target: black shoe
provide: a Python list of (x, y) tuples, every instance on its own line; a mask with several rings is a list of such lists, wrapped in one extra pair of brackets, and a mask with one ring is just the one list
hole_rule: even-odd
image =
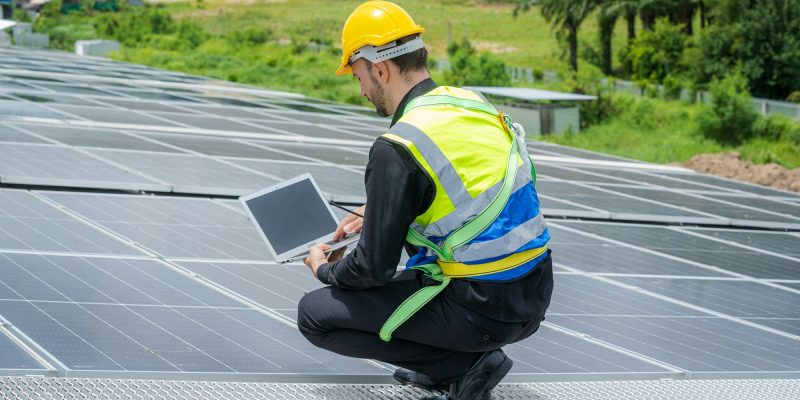
[[(433, 392), (440, 392), (445, 393), (449, 392), (451, 386), (452, 385), (435, 380), (429, 376), (406, 369), (402, 368), (398, 368), (393, 375), (394, 379), (403, 384), (409, 385)], [(447, 394), (427, 396), (420, 399), (421, 400), (447, 400), (448, 398)], [(487, 390), (479, 400), (491, 400), (491, 392)]]
[(500, 349), (483, 354), (472, 367), (468, 370), (464, 376), (451, 386), (448, 399), (453, 400), (469, 400), (482, 399), (484, 395), (490, 395), (491, 390), (501, 381), (510, 370), (513, 365), (513, 361)]
[(398, 368), (393, 375), (394, 379), (403, 384), (409, 385), (430, 391), (434, 391), (445, 392), (449, 391), (450, 385), (433, 379), (429, 376), (403, 368)]

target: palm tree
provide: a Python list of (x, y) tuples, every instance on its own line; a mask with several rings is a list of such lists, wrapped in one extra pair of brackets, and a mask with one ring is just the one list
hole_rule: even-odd
[[(610, 0), (607, 7), (606, 12), (611, 15), (624, 16), (627, 28), (627, 48), (630, 50), (636, 38), (636, 21), (640, 8), (642, 0)], [(632, 67), (630, 60), (623, 60), (624, 69), (626, 74), (630, 74)], [(609, 37), (609, 48), (610, 50), (610, 42), (611, 38)]]
[(577, 60), (578, 44), (578, 40), (577, 33), (580, 26), (588, 15), (596, 6), (600, 0), (528, 0), (520, 3), (514, 10), (514, 15), (521, 11), (527, 11), (532, 6), (537, 4), (541, 6), (540, 10), (544, 18), (553, 25), (554, 28), (567, 32), (567, 38), (569, 46), (569, 62), (572, 70), (577, 72), (578, 68)]
[(612, 37), (616, 22), (620, 13), (612, 9), (614, 3), (610, 0), (601, 0), (601, 9), (597, 15), (599, 28), (599, 38), (601, 50), (601, 67), (604, 73), (608, 75), (612, 74)]

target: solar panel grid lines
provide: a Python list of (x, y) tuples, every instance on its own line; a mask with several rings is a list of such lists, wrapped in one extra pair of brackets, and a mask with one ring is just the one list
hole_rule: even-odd
[(650, 249), (649, 248), (628, 243), (624, 241), (614, 239), (564, 225), (565, 221), (553, 222), (551, 220), (548, 225), (557, 227), (559, 229), (569, 231), (577, 234), (595, 238), (605, 242), (611, 243), (619, 246), (631, 248), (660, 257), (682, 262), (701, 268), (733, 277), (749, 280), (767, 282), (767, 281), (744, 274), (722, 269), (718, 267), (712, 266), (699, 262), (687, 259), (664, 252)]
[(791, 306), (800, 303), (800, 293), (771, 288), (753, 282), (738, 280), (727, 280), (693, 279), (685, 277), (677, 279), (669, 277), (631, 277), (619, 276), (612, 279), (631, 285), (649, 290), (691, 303), (696, 305), (723, 312), (727, 314), (741, 318), (777, 318), (796, 319), (800, 318), (800, 309)]
[[(704, 238), (737, 247), (767, 254), (780, 258), (800, 263), (800, 256), (792, 256), (779, 253), (752, 246), (746, 245), (735, 241), (723, 239), (712, 235), (703, 234), (699, 231), (679, 228), (675, 227), (670, 227), (668, 228), (682, 233)], [(800, 241), (798, 241), (797, 245), (800, 245)]]
[(159, 181), (169, 185), (172, 192), (179, 193), (190, 193), (216, 195), (240, 195), (279, 181), (268, 174), (258, 171), (253, 171), (225, 160), (202, 155), (184, 154), (171, 154), (147, 151), (143, 151), (108, 149), (89, 149), (84, 151), (102, 159), (113, 160), (118, 164), (145, 176), (157, 175)]
[[(704, 212), (694, 209), (677, 205), (670, 204), (659, 201), (619, 192), (597, 187), (583, 183), (575, 182), (574, 185), (597, 190), (612, 194), (650, 203), (656, 205), (664, 207), (668, 207), (697, 214), (703, 215), (711, 219), (704, 219), (694, 218), (696, 220), (706, 222), (716, 223), (725, 225), (729, 225), (729, 221), (728, 219), (715, 214)], [(637, 215), (631, 216), (630, 214), (621, 212), (612, 214), (612, 216), (615, 216), (621, 219), (640, 219)], [(680, 217), (688, 222), (691, 218)]]
[[(740, 318), (680, 300), (654, 292), (635, 286), (624, 283), (614, 279), (590, 274), (586, 274), (589, 276), (600, 281), (638, 292), (654, 298), (675, 304), (719, 318), (728, 320), (791, 339), (800, 341), (800, 335), (790, 333), (759, 324)], [(558, 263), (561, 267), (570, 270), (580, 272), (580, 269)]]
[(39, 356), (12, 333), (10, 329), (10, 323), (0, 317), (0, 353), (3, 357), (0, 357), (0, 370), (5, 375), (11, 372), (17, 372), (23, 374), (41, 373), (54, 370), (52, 366)]
[[(231, 290), (227, 287), (219, 284), (213, 279), (209, 279), (178, 263), (167, 260), (162, 260), (165, 264), (193, 279), (197, 280), (210, 287), (236, 300), (252, 309), (257, 310), (275, 320), (294, 330), (298, 327), (295, 319), (290, 318), (271, 307), (268, 307), (261, 303), (252, 300), (238, 292)], [(392, 371), (395, 370), (382, 363), (372, 360), (360, 360), (366, 363), (386, 371)]]
[(141, 253), (128, 243), (108, 236), (94, 225), (86, 221), (74, 217), (68, 212), (50, 203), (37, 200), (36, 195), (30, 192), (18, 190), (2, 189), (0, 193), (0, 204), (2, 208), (0, 219), (3, 223), (0, 228), (1, 250), (72, 252), (94, 253), (99, 254), (136, 255)]
[[(98, 317), (92, 311), (88, 309), (90, 305), (81, 306), (80, 304), (76, 303), (75, 303), (79, 308), (85, 309), (88, 313), (94, 315), (92, 316)], [(112, 326), (115, 330), (127, 337), (133, 340), (133, 338), (131, 338), (115, 327)], [(164, 359), (164, 361), (165, 361), (173, 367), (177, 368), (175, 365)], [(123, 307), (130, 309), (132, 309), (132, 307), (130, 307), (123, 305)], [(235, 371), (235, 369), (229, 368), (227, 368), (231, 371)], [(124, 368), (121, 364), (117, 363), (118, 366)], [(101, 320), (105, 322), (105, 320), (101, 318), (98, 318)], [(141, 314), (137, 313), (135, 314), (139, 315)], [(134, 342), (136, 342), (135, 339)]]
[[(219, 204), (205, 199), (176, 199), (122, 195), (110, 195), (100, 196), (84, 194), (67, 194), (51, 192), (42, 194), (53, 202), (65, 207), (78, 217), (94, 223), (108, 233), (133, 243), (155, 257), (172, 258), (239, 259), (271, 259), (267, 248), (246, 216), (239, 211), (234, 212)], [(83, 199), (93, 200), (85, 203)]]
[(671, 372), (686, 373), (687, 371), (678, 367), (630, 350), (590, 336), (584, 333), (567, 328), (549, 321), (543, 321), (542, 325), (562, 333), (587, 341), (616, 352), (620, 353), (666, 370)]
[[(73, 211), (59, 203), (54, 201), (38, 192), (34, 191), (29, 191), (28, 193), (39, 200), (49, 205), (67, 215), (98, 231), (103, 233), (111, 238), (137, 250), (136, 254), (140, 253), (144, 253), (150, 256), (158, 256), (154, 253), (150, 253), (147, 249), (142, 247), (137, 243), (115, 233)], [(116, 254), (118, 256), (125, 254)]]
[[(732, 189), (723, 188), (706, 183), (695, 183), (684, 181), (667, 176), (657, 174), (647, 170), (628, 170), (617, 168), (613, 169), (599, 166), (587, 166), (587, 168), (577, 169), (573, 167), (564, 165), (557, 165), (560, 168), (591, 175), (605, 180), (605, 183), (615, 183), (608, 181), (624, 182), (640, 186), (661, 188), (663, 187), (688, 191), (695, 190), (703, 190), (727, 193), (745, 193), (736, 191)], [(595, 180), (588, 183), (599, 183)]]
[(559, 225), (576, 227), (605, 238), (604, 240), (615, 237), (630, 246), (671, 256), (676, 253), (678, 259), (717, 269), (736, 276), (746, 277), (769, 284), (769, 279), (799, 279), (798, 262), (753, 251), (696, 236), (689, 235), (659, 226), (628, 223), (609, 224), (605, 223), (597, 223), (585, 224), (581, 222), (564, 220), (559, 221)]
[(794, 192), (790, 192), (774, 188), (731, 179), (716, 175), (712, 175), (699, 173), (685, 174), (675, 173), (665, 171), (656, 173), (670, 178), (688, 181), (694, 183), (707, 183), (716, 186), (754, 195), (784, 198), (797, 198), (798, 194)]
[[(104, 306), (97, 304), (89, 303), (85, 303), (74, 304), (83, 308), (89, 308), (88, 312), (94, 314), (101, 312), (104, 307), (107, 309), (113, 305)], [(150, 315), (157, 315), (153, 314), (141, 305), (127, 305), (123, 303), (119, 305), (131, 309), (134, 313), (140, 315), (146, 311)], [(229, 308), (227, 309), (231, 311), (226, 312), (227, 316), (224, 318), (235, 318), (230, 321), (234, 324), (237, 318), (243, 317), (252, 318), (255, 314), (249, 313), (251, 314), (243, 314), (238, 317), (229, 313), (233, 311), (234, 313), (235, 309)], [(270, 332), (270, 329), (260, 329), (258, 334), (262, 336), (269, 337), (269, 335), (265, 332)], [(219, 338), (237, 338), (236, 334), (232, 336), (230, 332), (225, 335), (219, 336)], [(185, 314), (188, 312), (192, 312), (190, 308), (182, 308), (181, 309), (180, 313)], [(164, 273), (163, 267), (152, 271), (160, 272), (159, 273), (163, 278), (163, 271)], [(108, 314), (102, 319), (107, 319), (108, 316), (113, 315), (118, 313)], [(200, 316), (195, 313), (195, 315), (189, 318), (193, 319)], [(46, 305), (45, 303), (41, 303), (38, 307), (45, 307)], [(56, 313), (61, 316), (68, 315), (61, 312)], [(53, 305), (52, 304), (46, 308), (52, 309)], [(225, 308), (218, 308), (218, 307), (214, 309), (225, 310)], [(171, 306), (174, 310), (176, 307), (180, 308), (181, 307), (176, 306)], [(286, 331), (289, 332), (294, 332), (294, 329)], [(179, 281), (185, 285), (186, 281)], [(299, 334), (294, 333), (293, 335), (299, 336)], [(112, 293), (117, 293), (120, 291), (118, 290)], [(133, 328), (129, 327), (129, 328), (125, 330), (130, 330)], [(211, 290), (214, 287), (208, 286)], [(197, 290), (193, 290), (194, 293), (197, 293)], [(16, 318), (20, 318), (19, 315), (16, 315)], [(235, 340), (241, 340), (241, 336), (238, 337), (240, 338)], [(145, 320), (149, 319), (149, 317), (145, 317)], [(252, 323), (257, 323), (254, 319)], [(162, 319), (161, 324), (165, 323)], [(150, 310), (156, 310), (151, 307)], [(134, 330), (134, 333), (140, 331)], [(62, 265), (64, 263), (59, 263), (57, 264)], [(225, 294), (220, 292), (222, 296)], [(96, 325), (93, 329), (97, 329)], [(169, 329), (176, 329), (173, 327)], [(91, 323), (88, 325), (93, 326)], [(292, 339), (295, 340), (297, 343), (297, 339)], [(127, 280), (131, 280), (128, 277)], [(140, 287), (140, 284), (136, 284)], [(132, 285), (131, 288), (135, 288)], [(64, 305), (69, 305), (68, 303)], [(79, 325), (74, 325), (77, 327)], [(278, 340), (283, 340), (282, 338)], [(164, 354), (169, 354), (168, 352)], [(163, 265), (167, 265), (166, 263)], [(235, 304), (239, 304), (238, 302)], [(83, 306), (80, 305), (83, 304)], [(266, 361), (268, 360), (263, 360)]]
[(22, 184), (79, 187), (95, 187), (107, 189), (169, 191), (169, 186), (130, 170), (118, 167), (98, 158), (88, 156), (84, 151), (70, 146), (47, 144), (23, 143), (0, 143), (0, 150), (5, 155), (0, 160), (0, 181), (9, 184)]
[(705, 197), (709, 197), (719, 201), (723, 201), (727, 204), (732, 203), (740, 207), (748, 207), (759, 211), (763, 211), (785, 215), (796, 218), (800, 218), (800, 203), (794, 202), (787, 198), (760, 196), (741, 196), (729, 195), (726, 193), (699, 193)]
[(729, 218), (733, 226), (800, 229), (800, 217), (797, 217), (763, 208), (759, 208), (736, 202), (720, 199), (697, 193), (684, 192), (666, 188), (655, 190), (640, 188), (625, 188), (617, 190), (622, 193), (629, 193), (635, 196), (643, 198), (651, 197), (660, 199), (662, 203), (675, 205), (686, 204), (687, 208), (700, 212), (704, 209), (714, 215), (719, 215), (724, 218)]
[(561, 180), (549, 180), (537, 182), (537, 190), (543, 193), (550, 193), (549, 196), (559, 198), (563, 197), (573, 202), (582, 205), (589, 202), (595, 208), (599, 208), (610, 213), (612, 220), (634, 220), (650, 222), (683, 223), (694, 223), (724, 225), (729, 225), (729, 220), (717, 216), (680, 206), (666, 204), (653, 200), (625, 194), (578, 182), (569, 182)]
[(582, 217), (587, 218), (610, 219), (612, 214), (610, 212), (597, 208), (585, 205), (572, 201), (553, 196), (548, 195), (544, 193), (537, 193), (540, 200), (543, 211), (546, 215), (555, 216)]

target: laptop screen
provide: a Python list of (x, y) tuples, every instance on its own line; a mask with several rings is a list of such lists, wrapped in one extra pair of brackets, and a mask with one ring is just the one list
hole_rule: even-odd
[(248, 207), (276, 253), (280, 254), (334, 232), (338, 223), (333, 219), (328, 208), (309, 179), (303, 179), (295, 183), (285, 187), (262, 195), (246, 201)]

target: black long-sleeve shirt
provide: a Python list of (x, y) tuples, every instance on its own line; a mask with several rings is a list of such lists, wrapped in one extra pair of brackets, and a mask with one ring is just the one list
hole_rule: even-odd
[[(337, 262), (323, 264), (317, 271), (318, 280), (340, 288), (357, 290), (387, 285), (395, 273), (405, 242), (406, 234), (412, 222), (432, 204), (435, 193), (435, 186), (431, 179), (406, 148), (379, 137), (371, 148), (365, 176), (367, 203), (360, 239), (355, 249), (342, 259)], [(552, 286), (552, 272), (548, 260), (527, 275), (512, 282), (497, 283), (454, 279), (442, 294), (454, 301), (487, 317), (502, 321), (524, 321), (542, 318), (549, 303)], [(437, 86), (433, 80), (427, 78), (410, 90), (399, 104), (391, 124), (395, 124), (409, 101), (431, 90)], [(419, 279), (431, 281), (420, 274)]]

